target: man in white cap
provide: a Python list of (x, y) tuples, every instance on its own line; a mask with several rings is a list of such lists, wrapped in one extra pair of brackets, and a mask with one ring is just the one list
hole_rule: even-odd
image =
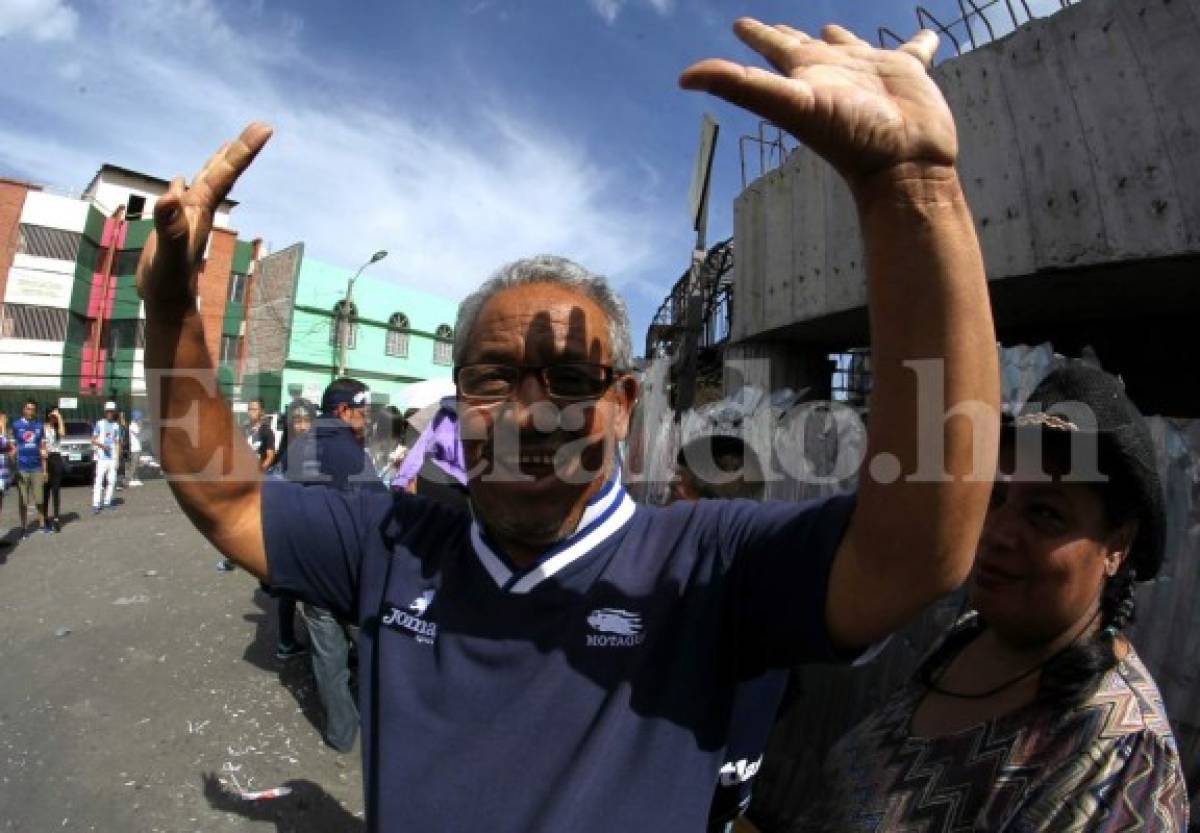
[(104, 418), (96, 422), (93, 431), (92, 444), (94, 448), (95, 470), (93, 492), (93, 514), (98, 514), (104, 509), (112, 509), (112, 498), (117, 476), (117, 462), (119, 457), (120, 428), (117, 418), (117, 404), (109, 400), (104, 407)]

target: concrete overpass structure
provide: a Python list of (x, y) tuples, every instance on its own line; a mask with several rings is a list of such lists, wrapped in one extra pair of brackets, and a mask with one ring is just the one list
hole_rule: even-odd
[[(1074, 354), (1091, 343), (1107, 368), (1126, 376), (1132, 396), (1149, 412), (1172, 416), (1200, 416), (1200, 354), (1195, 333), (1200, 316), (1200, 76), (1194, 70), (1200, 44), (1200, 0), (1086, 0), (937, 67), (933, 72), (957, 117), (961, 148), (960, 171), (984, 250), (1000, 339), (1005, 344), (1051, 341), (1060, 352)], [(736, 293), (728, 357), (771, 358), (771, 379), (750, 377), (757, 384), (827, 387), (827, 353), (867, 344), (866, 290), (858, 228), (850, 195), (826, 163), (801, 147), (779, 168), (751, 183), (735, 202)]]

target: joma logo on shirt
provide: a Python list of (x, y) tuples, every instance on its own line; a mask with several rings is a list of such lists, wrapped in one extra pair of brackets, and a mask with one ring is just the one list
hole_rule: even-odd
[(617, 608), (603, 608), (592, 611), (587, 620), (591, 628), (599, 633), (586, 635), (586, 644), (590, 647), (632, 647), (644, 641), (645, 636), (642, 632), (642, 624), (640, 615)]
[(409, 632), (418, 642), (432, 644), (437, 635), (437, 623), (426, 621), (421, 618), (426, 612), (434, 597), (435, 591), (431, 589), (426, 591), (409, 605), (406, 610), (394, 606), (390, 606), (390, 611), (381, 618), (381, 623), (395, 629)]
[(412, 612), (417, 616), (423, 616), (432, 602), (436, 592), (433, 588), (424, 592), (408, 606), (408, 610)]

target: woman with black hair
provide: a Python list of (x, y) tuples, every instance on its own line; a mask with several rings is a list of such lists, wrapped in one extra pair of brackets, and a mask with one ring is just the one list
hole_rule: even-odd
[[(64, 472), (64, 465), (61, 453), (61, 443), (65, 436), (65, 425), (58, 406), (52, 405), (46, 409), (44, 428), (47, 455), (46, 459), (47, 475), (43, 509), (47, 531), (61, 532), (60, 510), (61, 504), (61, 485)], [(53, 512), (49, 511), (53, 502)]]
[(1188, 825), (1188, 802), (1177, 750), (1158, 688), (1123, 632), (1134, 618), (1134, 583), (1155, 577), (1164, 555), (1165, 510), (1148, 427), (1116, 378), (1092, 368), (1076, 365), (1053, 371), (1035, 390), (1018, 416), (1007, 420), (1001, 446), (1000, 471), (968, 586), (972, 612), (960, 620), (908, 683), (838, 742), (825, 762), (827, 786), (821, 802), (796, 829), (806, 831), (1153, 831), (1184, 832)]

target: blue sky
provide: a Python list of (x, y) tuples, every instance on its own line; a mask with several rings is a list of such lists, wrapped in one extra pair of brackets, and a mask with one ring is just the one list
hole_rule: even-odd
[[(707, 56), (751, 60), (728, 27), (739, 14), (814, 30), (833, 20), (871, 38), (882, 24), (908, 37), (917, 27), (909, 0), (433, 0), (398, 2), (311, 2), (192, 0), (0, 0), (0, 169), (0, 173), (78, 191), (105, 161), (164, 177), (191, 174), (216, 146), (253, 118), (274, 123), (277, 135), (232, 195), (241, 202), (232, 222), (243, 237), (263, 237), (275, 250), (302, 239), (313, 256), (354, 268), (380, 247), (392, 253), (372, 274), (458, 299), (508, 259), (541, 252), (564, 254), (613, 279), (630, 305), (636, 350), (657, 307), (686, 265), (693, 240), (685, 203), (702, 112), (713, 112), (723, 128), (714, 169), (709, 242), (732, 235), (732, 201), (742, 187), (737, 138), (757, 130), (757, 121), (715, 100), (677, 89), (675, 78), (690, 62)], [(954, 0), (926, 0), (924, 5), (948, 21), (958, 15)]]

